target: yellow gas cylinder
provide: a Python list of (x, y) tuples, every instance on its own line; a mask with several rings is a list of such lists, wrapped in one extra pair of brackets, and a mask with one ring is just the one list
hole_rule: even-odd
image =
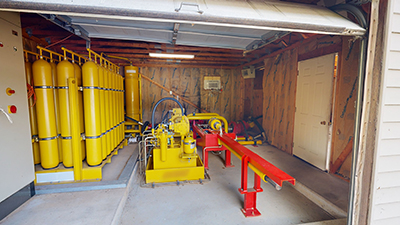
[(104, 79), (104, 97), (105, 111), (104, 109), (105, 116), (106, 134), (105, 134), (107, 146), (106, 147), (106, 151), (107, 155), (111, 153), (112, 146), (111, 131), (111, 127), (110, 108), (110, 95), (109, 77), (109, 73), (107, 68), (105, 67), (103, 67)]
[(82, 68), (83, 93), (84, 101), (84, 106), (86, 141), (86, 157), (88, 165), (95, 166), (101, 164), (102, 160), (102, 145), (100, 137), (101, 137), (101, 130), (100, 103), (99, 78), (99, 69), (97, 64), (92, 61), (87, 61)]
[(53, 87), (54, 97), (55, 110), (56, 118), (56, 122), (58, 138), (57, 140), (58, 142), (59, 162), (62, 162), (63, 160), (62, 150), (61, 135), (61, 123), (59, 114), (60, 110), (59, 99), (57, 86), (58, 86), (57, 67), (56, 63), (52, 60), (51, 59), (50, 64), (52, 72)]
[(112, 137), (112, 149), (113, 151), (116, 145), (115, 124), (116, 126), (115, 119), (115, 98), (114, 76), (115, 76), (113, 71), (111, 69), (110, 72), (110, 86), (111, 90), (110, 94), (111, 98), (111, 107), (110, 111), (112, 123), (112, 129), (111, 133)]
[(74, 65), (66, 59), (58, 63), (57, 67), (57, 71), (58, 83), (57, 87), (59, 99), (60, 111), (59, 116), (60, 114), (61, 128), (61, 137), (60, 135), (62, 145), (63, 161), (63, 165), (66, 167), (72, 167), (73, 165), (72, 145), (71, 118), (69, 106), (68, 81), (69, 78), (75, 78)]
[(117, 120), (117, 103), (116, 98), (117, 94), (116, 89), (116, 74), (114, 70), (113, 72), (112, 80), (113, 90), (113, 104), (112, 111), (113, 109), (114, 127), (114, 133), (113, 131), (114, 137), (114, 148), (116, 147), (118, 143), (117, 130), (118, 127), (116, 126), (118, 125)]
[(120, 77), (121, 77), (118, 73), (117, 76), (117, 103), (118, 101), (117, 115), (118, 121), (117, 119), (118, 127), (118, 145), (122, 140), (121, 129), (122, 125), (121, 120), (121, 105), (120, 98), (121, 94), (120, 83)]
[(99, 66), (99, 78), (100, 106), (100, 113), (101, 125), (100, 123), (102, 135), (101, 139), (102, 145), (102, 157), (104, 160), (107, 156), (107, 139), (105, 135), (106, 135), (106, 117), (105, 112), (106, 108), (105, 99), (105, 95), (104, 91), (105, 87), (104, 82), (105, 75), (104, 74), (104, 68), (101, 66)]
[(119, 83), (118, 87), (119, 91), (119, 121), (120, 125), (119, 127), (120, 141), (123, 141), (124, 139), (124, 96), (123, 83), (123, 79), (121, 75), (117, 77), (119, 77)]
[(184, 137), (183, 143), (183, 147), (184, 153), (189, 154), (195, 153), (194, 152), (196, 148), (196, 140), (189, 136), (185, 138)]
[[(32, 104), (34, 104), (34, 102), (33, 97), (32, 97), (28, 99), (29, 107), (30, 124), (32, 140), (38, 138), (38, 131), (36, 113), (36, 106)], [(33, 87), (34, 86), (33, 82), (32, 71), (32, 64), (28, 61), (26, 61), (25, 64), (26, 79), (27, 83)], [(37, 142), (33, 142), (32, 145), (33, 154), (34, 164), (36, 164), (40, 163), (40, 156), (39, 143)]]
[[(78, 107), (80, 126), (80, 131), (82, 137), (85, 134), (83, 112), (83, 93), (82, 91), (78, 91), (78, 96), (77, 94), (78, 100)], [(73, 62), (75, 78), (77, 83), (77, 86), (80, 87), (82, 86), (82, 73), (81, 68), (78, 64), (74, 63)], [(82, 160), (85, 159), (86, 155), (85, 144), (85, 140), (81, 140), (81, 152)]]
[(134, 66), (125, 66), (124, 71), (125, 69), (125, 96), (126, 114), (127, 116), (136, 120), (140, 121), (140, 104), (139, 89), (140, 91), (139, 84), (139, 78), (138, 67)]
[(34, 85), (35, 83), (35, 91), (37, 99), (36, 104), (37, 117), (40, 152), (40, 156), (41, 166), (46, 169), (50, 169), (58, 166), (59, 162), (57, 135), (54, 100), (54, 94), (52, 85), (51, 68), (50, 64), (43, 59), (39, 59), (34, 62), (32, 66)]

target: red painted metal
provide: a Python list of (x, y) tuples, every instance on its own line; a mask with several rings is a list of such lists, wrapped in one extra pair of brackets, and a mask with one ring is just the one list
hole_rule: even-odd
[[(286, 181), (291, 183), (295, 186), (295, 179), (264, 159), (255, 153), (235, 141), (229, 136), (225, 134), (221, 134), (223, 135), (218, 135), (218, 139), (228, 148), (228, 150), (234, 151), (242, 157), (247, 155), (249, 158), (249, 163), (251, 164), (280, 186), (282, 186), (283, 182)], [(264, 176), (262, 179), (267, 182)]]
[(260, 216), (261, 214), (256, 207), (257, 193), (264, 191), (261, 187), (261, 179), (258, 174), (254, 173), (254, 185), (252, 189), (248, 189), (247, 185), (248, 181), (248, 171), (249, 163), (265, 175), (262, 179), (267, 183), (266, 176), (280, 186), (286, 181), (295, 185), (295, 179), (270, 163), (255, 153), (240, 144), (234, 140), (236, 138), (236, 134), (232, 133), (228, 133), (215, 131), (198, 127), (194, 121), (192, 128), (193, 128), (194, 138), (196, 138), (198, 145), (203, 147), (203, 162), (206, 169), (208, 169), (208, 151), (225, 151), (225, 166), (228, 167), (233, 166), (231, 163), (231, 151), (241, 158), (241, 188), (239, 188), (239, 192), (244, 195), (244, 205), (241, 210), (246, 217), (251, 217)]
[[(248, 164), (250, 163), (256, 168), (267, 176), (277, 184), (281, 186), (284, 181), (291, 182), (294, 186), (295, 182), (295, 179), (289, 175), (279, 169), (259, 156), (255, 153), (244, 147), (237, 142), (232, 139), (229, 135), (224, 134), (218, 135), (218, 139), (220, 139), (224, 146), (226, 146), (228, 150), (234, 152), (241, 157), (241, 188), (239, 188), (239, 192), (244, 195), (244, 205), (241, 210), (245, 217), (251, 217), (260, 216), (261, 214), (256, 207), (257, 193), (264, 191), (261, 187), (261, 179), (258, 174), (254, 173), (254, 186), (252, 190), (247, 189), (248, 177)], [(265, 177), (263, 177), (263, 181), (267, 182)]]
[[(218, 132), (212, 130), (199, 128), (194, 122), (192, 127), (193, 129), (194, 137), (198, 146), (202, 146), (203, 147), (202, 156), (203, 162), (205, 169), (209, 169), (208, 162), (208, 152), (211, 151), (225, 151), (225, 167), (234, 167), (231, 163), (231, 152), (227, 150), (227, 148), (218, 144)], [(235, 138), (235, 134), (226, 134), (232, 138)]]

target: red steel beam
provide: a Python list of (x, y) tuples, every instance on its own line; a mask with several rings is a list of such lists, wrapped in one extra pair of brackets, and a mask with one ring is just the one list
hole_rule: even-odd
[(264, 159), (255, 153), (240, 144), (227, 135), (223, 134), (218, 136), (218, 138), (221, 142), (221, 144), (234, 153), (240, 155), (241, 159), (244, 157), (248, 157), (248, 162), (266, 176), (260, 178), (266, 182), (268, 182), (267, 177), (273, 181), (280, 186), (286, 181), (294, 185), (295, 185), (295, 179)]

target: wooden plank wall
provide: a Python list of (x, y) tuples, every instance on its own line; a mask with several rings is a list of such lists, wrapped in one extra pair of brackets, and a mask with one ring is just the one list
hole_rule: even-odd
[[(250, 116), (254, 117), (261, 116), (263, 113), (263, 84), (262, 86), (263, 78), (263, 71), (261, 70), (256, 70), (256, 77), (254, 78), (248, 79), (244, 79), (244, 83), (245, 87), (244, 92), (244, 118), (240, 118), (245, 120)], [(259, 120), (260, 124), (262, 120), (262, 119)]]
[[(237, 117), (243, 116), (243, 106), (235, 103), (241, 102), (241, 94), (240, 89), (241, 79), (240, 70), (219, 69), (197, 68), (174, 68), (152, 67), (142, 67), (138, 70), (143, 76), (147, 76), (165, 87), (174, 91), (202, 108), (211, 112), (215, 112), (229, 120), (236, 120)], [(173, 97), (169, 93), (145, 80), (142, 80), (143, 118), (144, 121), (150, 121), (152, 110), (157, 101), (165, 97)], [(204, 76), (221, 76), (222, 91), (208, 91), (203, 89), (203, 84)], [(162, 116), (170, 109), (178, 107), (173, 101), (165, 101), (158, 106), (155, 115), (156, 121), (160, 122)], [(180, 101), (186, 109), (188, 113), (198, 112), (198, 110), (184, 102)]]
[(291, 154), (292, 149), (294, 118), (295, 96), (295, 88), (297, 73), (297, 48), (284, 52), (274, 57), (265, 59), (265, 64), (263, 84), (264, 101), (263, 118), (263, 127), (266, 133), (268, 143), (282, 150)]
[[(352, 51), (348, 54), (350, 47), (348, 37), (328, 36), (324, 36), (292, 50), (289, 50), (265, 60), (265, 66), (263, 82), (263, 126), (267, 135), (268, 143), (292, 155), (294, 114), (298, 58), (302, 60), (334, 52), (339, 52), (339, 67), (336, 91), (335, 107), (333, 124), (332, 151), (331, 161), (334, 161), (339, 155), (353, 134), (354, 124), (354, 100), (357, 89), (353, 88), (355, 79), (357, 75), (358, 59), (359, 49), (357, 44), (352, 47)], [(351, 157), (349, 157), (339, 171), (342, 176), (347, 177), (350, 170)]]
[[(359, 40), (354, 44), (349, 55), (350, 46), (349, 43), (350, 37), (344, 37), (342, 44), (342, 51), (339, 57), (340, 64), (338, 69), (337, 82), (335, 101), (334, 119), (333, 128), (333, 135), (331, 165), (338, 157), (354, 134), (354, 122), (355, 104), (357, 92), (357, 80), (359, 48)], [(351, 154), (350, 154), (339, 169), (338, 173), (347, 178), (350, 177), (351, 165)]]

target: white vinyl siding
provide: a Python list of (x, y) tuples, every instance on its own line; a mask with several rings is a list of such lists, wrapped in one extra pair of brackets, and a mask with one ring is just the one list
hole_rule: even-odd
[(370, 225), (393, 224), (400, 224), (400, 0), (390, 0), (388, 6), (388, 26), (386, 30), (386, 42), (385, 55), (383, 63), (383, 69), (380, 111), (378, 119), (377, 142), (377, 146), (373, 177), (372, 192), (372, 200), (371, 204), (372, 210), (370, 217)]

